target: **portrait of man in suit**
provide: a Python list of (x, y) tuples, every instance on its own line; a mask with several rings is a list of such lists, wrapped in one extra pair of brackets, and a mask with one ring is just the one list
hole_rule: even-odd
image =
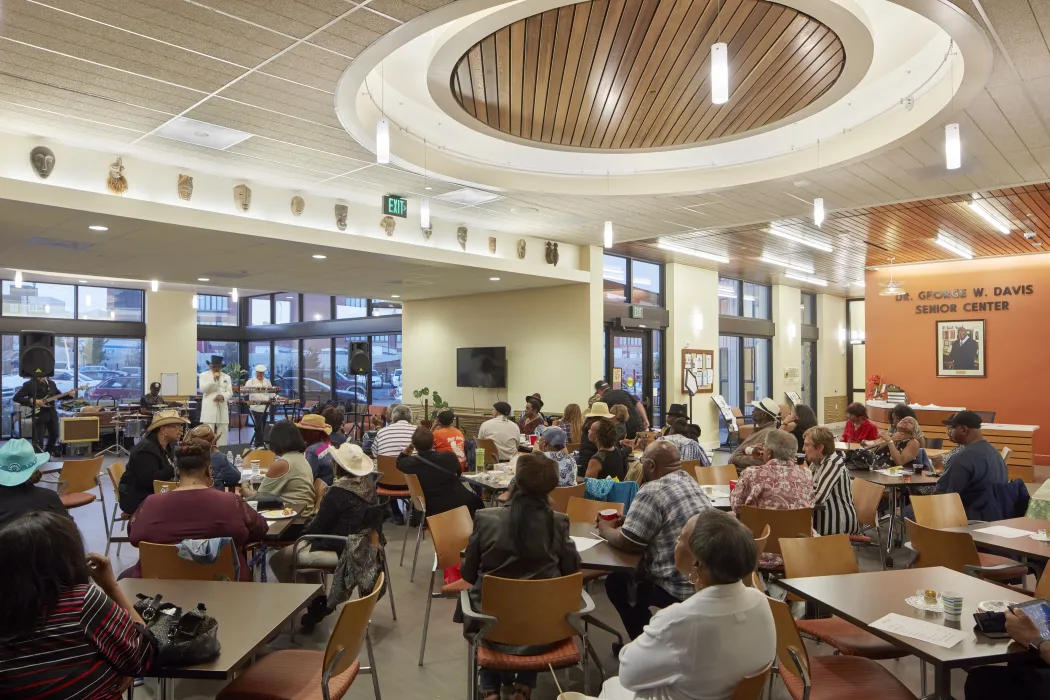
[(937, 322), (937, 329), (941, 355), (937, 376), (957, 376), (980, 377), (985, 376), (984, 351), (984, 321), (967, 321), (965, 322)]

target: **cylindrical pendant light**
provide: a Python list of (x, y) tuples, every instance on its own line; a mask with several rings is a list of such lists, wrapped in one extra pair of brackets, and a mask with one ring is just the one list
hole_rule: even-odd
[(424, 196), (420, 206), (420, 222), (421, 228), (430, 228), (430, 198)]
[(712, 45), (711, 52), (711, 96), (713, 105), (724, 104), (728, 101), (729, 93), (729, 72), (727, 43), (719, 42)]
[(15, 270), (14, 286), (17, 288), (21, 288), (23, 284), (23, 275), (21, 270)]
[(608, 220), (604, 222), (604, 247), (608, 248), (612, 247), (613, 243), (613, 226), (612, 221)]
[(378, 164), (388, 164), (390, 161), (390, 150), (389, 125), (387, 120), (384, 118), (377, 121), (376, 130), (376, 156)]
[(825, 218), (824, 202), (823, 198), (815, 198), (813, 204), (814, 205), (813, 218), (815, 224), (819, 229)]
[(151, 280), (151, 290), (156, 293), (159, 289), (159, 281), (157, 280)]
[(960, 132), (958, 123), (952, 123), (945, 126), (945, 142), (946, 168), (950, 170), (961, 168), (961, 143)]
[(199, 299), (197, 294), (193, 294), (191, 304), (193, 309), (196, 310), (199, 308)]
[(238, 300), (238, 292), (237, 288), (232, 288), (231, 295), (232, 301), (237, 302)]

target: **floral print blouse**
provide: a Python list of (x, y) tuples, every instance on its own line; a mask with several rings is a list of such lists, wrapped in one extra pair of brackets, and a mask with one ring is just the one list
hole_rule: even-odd
[[(768, 509), (791, 509), (810, 508), (814, 506), (815, 492), (812, 471), (804, 465), (798, 465), (794, 460), (771, 460), (764, 464), (748, 468), (744, 470), (730, 495), (732, 511), (738, 515), (742, 505), (746, 505)], [(782, 565), (782, 558), (778, 554), (763, 553), (761, 560), (761, 567), (774, 567)]]

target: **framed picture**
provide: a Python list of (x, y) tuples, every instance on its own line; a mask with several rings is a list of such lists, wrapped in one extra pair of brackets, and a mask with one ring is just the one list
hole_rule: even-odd
[(964, 320), (960, 321), (936, 321), (937, 353), (937, 377), (986, 377), (986, 340), (984, 320)]

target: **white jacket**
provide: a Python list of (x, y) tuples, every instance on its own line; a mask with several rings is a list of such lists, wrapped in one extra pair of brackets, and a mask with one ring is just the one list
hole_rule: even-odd
[[(199, 375), (199, 384), (202, 397), (200, 422), (207, 424), (229, 424), (229, 402), (233, 395), (232, 382), (230, 376), (225, 373), (220, 373), (219, 381), (215, 381), (213, 373), (210, 369)], [(219, 395), (225, 396), (225, 401), (216, 401), (215, 397)]]

